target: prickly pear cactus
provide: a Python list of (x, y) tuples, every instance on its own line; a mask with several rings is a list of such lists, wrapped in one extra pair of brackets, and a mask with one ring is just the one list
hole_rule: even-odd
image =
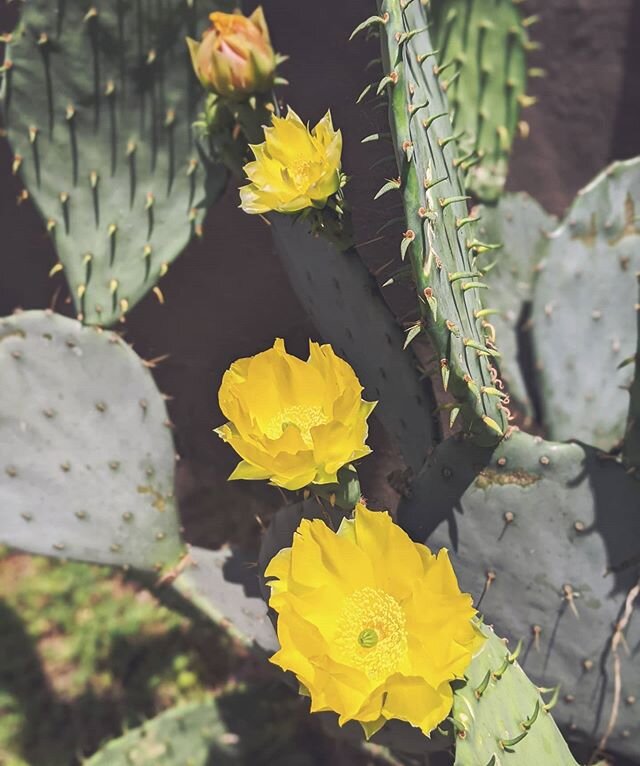
[(517, 127), (521, 108), (532, 102), (526, 94), (527, 76), (526, 51), (532, 46), (527, 29), (535, 18), (523, 19), (518, 3), (511, 0), (433, 0), (428, 7), (434, 46), (437, 50), (437, 65), (442, 74), (442, 83), (446, 90), (460, 152), (467, 157), (468, 172), (466, 187), (484, 201), (495, 201), (500, 196), (506, 180), (509, 154)]
[[(78, 1), (25, 0), (21, 20), (6, 46), (1, 98), (3, 118), (14, 155), (13, 169), (25, 180), (26, 192), (40, 210), (60, 260), (54, 271), (64, 270), (79, 315), (87, 324), (112, 325), (155, 286), (198, 229), (203, 212), (197, 208), (204, 171), (192, 138), (191, 124), (197, 112), (199, 94), (184, 41), (185, 34), (193, 34), (197, 18), (195, 3), (178, 0), (150, 4), (135, 0)], [(225, 173), (218, 167), (209, 172), (220, 190), (224, 187)]]
[(429, 382), (422, 381), (412, 351), (403, 351), (404, 339), (396, 321), (383, 299), (375, 281), (353, 247), (344, 252), (325, 239), (310, 235), (304, 223), (297, 223), (289, 217), (271, 216), (272, 230), (277, 251), (286, 269), (295, 292), (310, 315), (323, 340), (332, 344), (337, 353), (347, 359), (357, 372), (368, 398), (379, 402), (375, 412), (400, 449), (407, 466), (417, 473), (440, 430), (434, 414), (436, 405)]
[(161, 569), (178, 561), (183, 551), (173, 493), (175, 456), (165, 405), (144, 362), (116, 335), (83, 327), (77, 321), (46, 312), (30, 311), (0, 320), (0, 376), (2, 395), (0, 410), (0, 542), (29, 552), (148, 570)]
[(486, 287), (477, 264), (477, 254), (484, 249), (475, 234), (475, 217), (469, 214), (462, 179), (469, 160), (460, 153), (454, 139), (443, 83), (445, 73), (439, 69), (433, 44), (428, 33), (424, 6), (418, 2), (405, 3), (400, 0), (378, 0), (378, 16), (368, 22), (380, 29), (384, 73), (378, 89), (388, 91), (392, 136), (399, 172), (398, 179), (391, 181), (380, 190), (390, 194), (399, 189), (403, 197), (407, 228), (399, 247), (399, 254), (410, 261), (426, 328), (437, 353), (444, 386), (457, 402), (452, 406), (451, 420), (458, 418), (464, 429), (484, 443), (497, 443), (507, 430), (507, 414), (501, 403), (502, 394), (496, 387), (496, 373), (492, 361), (500, 356), (482, 328), (483, 312), (478, 293)]
[(452, 715), (456, 732), (455, 766), (532, 766), (539, 763), (548, 766), (578, 766), (549, 712), (554, 700), (545, 700), (540, 692), (530, 681), (517, 663), (517, 651), (511, 651), (489, 628), (483, 627), (487, 640), (482, 650), (469, 667), (464, 685), (456, 690)]
[(478, 260), (485, 274), (484, 279), (489, 286), (484, 296), (484, 307), (496, 312), (485, 319), (495, 330), (500, 346), (501, 357), (499, 363), (500, 374), (517, 408), (528, 416), (533, 416), (533, 407), (521, 367), (519, 333), (530, 333), (530, 323), (526, 322), (526, 317), (530, 310), (537, 267), (545, 253), (549, 234), (556, 226), (556, 219), (544, 211), (538, 203), (526, 194), (505, 194), (496, 205), (480, 206), (477, 211), (480, 218), (478, 226), (479, 237), (484, 241), (501, 244), (500, 249), (482, 254)]
[(296, 713), (296, 704), (265, 687), (239, 687), (215, 697), (171, 708), (138, 728), (109, 743), (85, 763), (85, 766), (216, 766), (239, 766), (250, 763), (260, 766), (313, 766), (320, 762), (301, 750), (296, 729), (299, 717)]
[[(402, 501), (398, 520), (415, 540), (426, 540), (432, 548), (449, 547), (462, 588), (472, 594), (486, 620), (511, 641), (524, 640), (521, 666), (533, 680), (546, 687), (561, 685), (561, 695), (553, 714), (559, 725), (569, 730), (570, 736), (593, 747), (606, 730), (616, 695), (611, 640), (627, 596), (640, 576), (637, 542), (640, 537), (640, 518), (637, 513), (640, 484), (619, 464), (594, 449), (577, 444), (554, 444), (526, 434), (515, 433), (494, 450), (476, 448), (460, 439), (447, 440), (437, 448), (413, 486), (413, 497)], [(640, 676), (636, 661), (621, 648), (618, 657), (621, 664), (621, 704), (607, 748), (633, 757), (640, 746), (640, 723), (635, 702)], [(624, 639), (631, 648), (640, 642), (640, 621), (633, 619), (625, 630)]]
[(633, 366), (619, 366), (627, 358), (636, 354), (638, 286), (634, 275), (640, 270), (640, 227), (637, 221), (637, 208), (640, 203), (640, 158), (613, 164), (579, 193), (563, 223), (551, 236), (534, 292), (532, 330), (540, 382), (544, 423), (551, 438), (558, 439), (578, 439), (608, 451), (624, 437), (628, 403), (627, 389), (632, 380)]

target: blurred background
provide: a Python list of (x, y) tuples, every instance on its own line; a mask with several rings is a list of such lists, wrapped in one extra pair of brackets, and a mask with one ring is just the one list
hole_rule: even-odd
[[(212, 628), (197, 628), (159, 606), (148, 592), (141, 592), (107, 570), (76, 564), (62, 564), (3, 551), (0, 560), (0, 766), (70, 766), (127, 727), (183, 698), (191, 698), (258, 673), (250, 658)], [(309, 338), (319, 339), (277, 259), (266, 225), (259, 217), (245, 216), (238, 208), (238, 193), (233, 184), (207, 217), (202, 238), (192, 243), (163, 279), (164, 306), (149, 294), (118, 329), (144, 359), (161, 359), (153, 374), (167, 397), (179, 455), (177, 490), (187, 540), (206, 548), (229, 542), (255, 544), (263, 521), (281, 501), (275, 488), (225, 482), (237, 459), (211, 430), (223, 421), (215, 399), (222, 374), (232, 361), (270, 347), (275, 336), (285, 338), (290, 351), (304, 356)], [(578, 190), (612, 160), (640, 155), (640, 4), (633, 0), (553, 0), (526, 0), (526, 12), (542, 17), (531, 35), (540, 45), (530, 64), (545, 68), (547, 77), (531, 81), (529, 91), (538, 101), (522, 114), (530, 128), (528, 137), (517, 139), (510, 167), (508, 189), (529, 191), (550, 213), (562, 214)], [(381, 184), (380, 171), (369, 172), (375, 152), (359, 142), (386, 118), (354, 103), (367, 79), (364, 67), (377, 53), (375, 44), (347, 40), (352, 28), (373, 11), (370, 0), (327, 0), (320, 6), (293, 0), (263, 0), (276, 49), (291, 56), (281, 71), (291, 81), (283, 96), (305, 120), (315, 123), (329, 107), (345, 138), (344, 169), (352, 178), (347, 191), (356, 211), (356, 242), (374, 274), (388, 260), (395, 241), (377, 238), (375, 231), (390, 212), (371, 198)], [(50, 307), (72, 316), (73, 311), (62, 275), (47, 276), (56, 260), (40, 218), (29, 202), (16, 204), (21, 185), (11, 172), (12, 153), (0, 138), (0, 316), (18, 309)], [(384, 478), (402, 463), (374, 423), (375, 456), (362, 465), (371, 507), (393, 506), (397, 497)], [(19, 0), (0, 0), (0, 31), (10, 30), (21, 8)], [(399, 316), (408, 308), (401, 292), (387, 296)], [(316, 752), (330, 746), (317, 737)], [(257, 4), (245, 2), (245, 12)]]

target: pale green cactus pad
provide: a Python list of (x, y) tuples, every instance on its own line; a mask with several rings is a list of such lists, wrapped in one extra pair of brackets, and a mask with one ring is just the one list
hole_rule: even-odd
[(459, 136), (458, 143), (461, 152), (470, 159), (466, 186), (481, 199), (492, 202), (498, 199), (506, 181), (509, 155), (518, 124), (521, 107), (529, 101), (526, 96), (527, 74), (526, 50), (530, 45), (527, 27), (517, 3), (512, 0), (432, 0), (428, 13), (432, 20), (432, 36), (437, 53), (437, 61), (451, 109), (454, 129)]
[(520, 325), (531, 304), (537, 267), (545, 252), (549, 232), (555, 230), (556, 218), (545, 212), (537, 202), (524, 193), (503, 195), (496, 205), (484, 205), (477, 210), (480, 220), (478, 228), (480, 238), (487, 243), (496, 243), (501, 245), (500, 249), (486, 252), (478, 259), (484, 272), (484, 280), (490, 288), (483, 297), (486, 308), (494, 309), (498, 312), (485, 318), (495, 329), (501, 356), (499, 363), (500, 374), (517, 408), (530, 417), (533, 413), (533, 408), (520, 364), (519, 332), (529, 332), (530, 327)]
[(47, 312), (30, 311), (0, 320), (0, 538), (0, 542), (33, 553), (147, 570), (162, 569), (177, 562), (183, 551), (173, 493), (175, 455), (164, 402), (144, 364), (118, 335), (83, 327), (79, 322)]
[[(112, 325), (154, 287), (197, 230), (204, 211), (198, 209), (204, 172), (192, 135), (191, 122), (196, 118), (200, 89), (192, 72), (184, 36), (194, 34), (198, 15), (195, 3), (182, 0), (148, 3), (137, 0), (79, 1), (25, 0), (20, 22), (6, 47), (0, 103), (14, 156), (13, 169), (23, 177), (26, 188), (42, 215), (64, 270), (78, 313), (87, 324)], [(209, 168), (209, 177), (217, 177), (219, 190), (224, 186), (225, 171)]]
[(180, 535), (180, 524), (173, 492), (175, 455), (165, 404), (146, 366), (117, 334), (82, 326), (79, 322), (49, 312), (30, 311), (0, 320), (0, 382), (3, 393), (0, 409), (0, 543), (32, 553), (129, 568), (167, 604), (224, 626), (244, 644), (271, 653), (277, 644), (259, 591), (257, 569), (240, 551), (226, 547), (216, 552), (199, 548), (187, 549)]
[(618, 444), (624, 435), (629, 399), (627, 391), (633, 376), (633, 366), (618, 366), (636, 352), (638, 292), (635, 274), (640, 270), (640, 228), (637, 211), (640, 205), (640, 158), (613, 164), (580, 192), (559, 229), (551, 236), (534, 292), (532, 330), (540, 376), (544, 424), (550, 437), (558, 440), (577, 439), (607, 450)]
[[(560, 697), (553, 716), (571, 737), (594, 746), (606, 730), (614, 701), (614, 675), (610, 644), (615, 624), (620, 617), (626, 597), (639, 578), (638, 541), (640, 537), (640, 482), (626, 473), (625, 467), (594, 449), (576, 444), (557, 444), (517, 432), (494, 450), (483, 450), (454, 438), (438, 446), (414, 485), (414, 497), (404, 500), (399, 510), (399, 521), (415, 540), (426, 540), (433, 549), (448, 546), (462, 588), (472, 594), (487, 622), (511, 641), (524, 640), (520, 664), (534, 681), (546, 687), (561, 685)], [(640, 673), (635, 658), (621, 648), (622, 701), (608, 746), (611, 751), (631, 756), (639, 750), (640, 720), (634, 698), (640, 685)], [(633, 618), (625, 632), (626, 645), (636, 648), (640, 639), (640, 621)]]

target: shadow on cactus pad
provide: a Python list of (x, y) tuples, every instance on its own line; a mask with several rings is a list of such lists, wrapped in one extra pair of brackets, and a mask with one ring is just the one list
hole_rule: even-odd
[[(427, 540), (432, 548), (452, 548), (454, 565), (463, 589), (471, 592), (487, 622), (508, 639), (526, 643), (520, 661), (527, 674), (543, 686), (561, 685), (560, 699), (553, 713), (558, 723), (569, 731), (570, 740), (596, 743), (607, 727), (614, 698), (614, 673), (611, 652), (612, 635), (627, 596), (640, 577), (640, 484), (615, 460), (593, 448), (577, 444), (557, 444), (517, 432), (494, 450), (480, 449), (454, 437), (438, 447), (415, 482), (413, 496), (403, 501), (399, 510), (399, 521), (416, 540)], [(631, 653), (621, 652), (623, 701), (608, 746), (615, 752), (632, 755), (640, 740), (640, 724), (633, 700), (640, 681), (635, 655), (640, 641), (640, 621), (632, 619), (624, 637)]]

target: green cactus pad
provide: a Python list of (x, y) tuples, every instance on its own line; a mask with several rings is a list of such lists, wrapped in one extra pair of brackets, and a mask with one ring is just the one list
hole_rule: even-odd
[(76, 321), (47, 312), (30, 311), (0, 320), (0, 376), (2, 395), (0, 426), (0, 542), (29, 552), (106, 564), (125, 565), (145, 570), (160, 569), (177, 561), (183, 549), (173, 495), (175, 457), (165, 404), (142, 360), (116, 335), (84, 327)]
[(455, 691), (452, 717), (456, 728), (455, 766), (574, 766), (578, 766), (547, 708), (549, 701), (544, 699), (539, 690), (527, 677), (518, 664), (515, 655), (489, 628), (483, 627), (487, 640), (482, 650), (474, 659), (466, 674), (466, 683)]
[[(402, 502), (398, 521), (417, 540), (427, 540), (431, 548), (449, 547), (462, 588), (472, 594), (487, 622), (512, 641), (524, 640), (521, 664), (531, 678), (545, 687), (561, 685), (560, 699), (553, 713), (560, 726), (570, 728), (571, 736), (593, 746), (606, 730), (614, 698), (614, 673), (609, 641), (625, 600), (639, 575), (638, 541), (640, 537), (640, 483), (627, 474), (623, 466), (594, 449), (576, 444), (556, 444), (517, 432), (494, 450), (476, 448), (455, 438), (439, 446), (414, 484), (413, 497)], [(640, 721), (635, 704), (622, 704), (607, 748), (620, 754), (637, 755), (640, 748)], [(622, 676), (622, 699), (633, 698), (640, 687), (640, 673), (634, 657), (621, 650)], [(625, 635), (627, 645), (635, 648), (640, 640), (640, 621), (633, 618)]]
[(484, 279), (490, 286), (484, 301), (486, 308), (496, 309), (497, 313), (486, 318), (495, 328), (501, 355), (498, 366), (502, 377), (517, 407), (530, 417), (534, 413), (519, 362), (518, 332), (523, 313), (531, 303), (536, 269), (545, 251), (548, 234), (556, 227), (556, 218), (545, 212), (535, 200), (525, 194), (516, 194), (505, 194), (495, 206), (486, 205), (479, 208), (480, 222), (478, 228), (480, 239), (488, 243), (500, 243), (501, 249), (487, 251), (478, 260), (485, 272)]
[(457, 401), (451, 416), (480, 443), (496, 444), (507, 430), (507, 416), (495, 387), (495, 369), (492, 361), (500, 356), (483, 334), (480, 293), (485, 286), (476, 265), (477, 245), (473, 216), (469, 215), (462, 179), (466, 163), (455, 143), (443, 87), (435, 57), (435, 46), (430, 39), (423, 3), (397, 0), (378, 0), (379, 26), (382, 44), (383, 75), (379, 89), (388, 91), (390, 106), (390, 121), (399, 174), (394, 184), (403, 196), (407, 229), (398, 247), (398, 255), (410, 261), (426, 328), (436, 351), (444, 385)]
[(435, 415), (436, 404), (429, 383), (421, 380), (416, 361), (410, 349), (403, 351), (404, 337), (392, 313), (384, 301), (374, 280), (354, 249), (343, 252), (324, 238), (311, 236), (304, 222), (296, 223), (292, 217), (271, 216), (272, 230), (277, 251), (285, 267), (294, 290), (311, 317), (323, 340), (332, 344), (335, 351), (352, 365), (365, 389), (365, 398), (379, 401), (376, 414), (401, 450), (405, 463), (417, 473), (439, 433)]
[[(200, 89), (192, 73), (184, 37), (193, 33), (198, 17), (195, 4), (181, 0), (148, 4), (138, 0), (80, 1), (26, 0), (20, 23), (5, 49), (5, 73), (0, 101), (14, 157), (14, 171), (23, 177), (28, 193), (42, 214), (68, 282), (78, 314), (85, 323), (111, 326), (153, 288), (199, 227), (203, 211), (197, 208), (204, 171), (192, 138), (191, 123), (196, 115)], [(222, 189), (225, 174), (219, 168), (208, 171)]]
[(461, 136), (457, 142), (461, 153), (481, 160), (469, 168), (466, 187), (484, 201), (495, 201), (501, 194), (506, 180), (510, 150), (517, 128), (521, 106), (526, 102), (525, 92), (527, 81), (526, 50), (530, 43), (520, 10), (514, 0), (434, 0), (430, 5), (432, 18), (432, 38), (438, 53), (437, 63), (443, 70), (443, 79), (452, 113), (454, 131)]
[(249, 763), (258, 766), (318, 766), (320, 761), (309, 754), (299, 732), (300, 714), (296, 700), (287, 698), (283, 702), (281, 689), (274, 687), (270, 689), (266, 687), (242, 687), (202, 701), (177, 706), (162, 713), (142, 726), (109, 743), (86, 762), (83, 766), (215, 766), (242, 766)]
[(558, 440), (577, 439), (607, 450), (619, 443), (624, 434), (628, 407), (628, 394), (624, 389), (631, 384), (633, 366), (619, 367), (620, 363), (636, 352), (638, 294), (635, 274), (640, 270), (640, 229), (637, 218), (640, 207), (640, 158), (613, 164), (579, 193), (561, 227), (552, 235), (534, 292), (533, 313), (533, 336), (541, 383), (544, 422), (550, 437)]

